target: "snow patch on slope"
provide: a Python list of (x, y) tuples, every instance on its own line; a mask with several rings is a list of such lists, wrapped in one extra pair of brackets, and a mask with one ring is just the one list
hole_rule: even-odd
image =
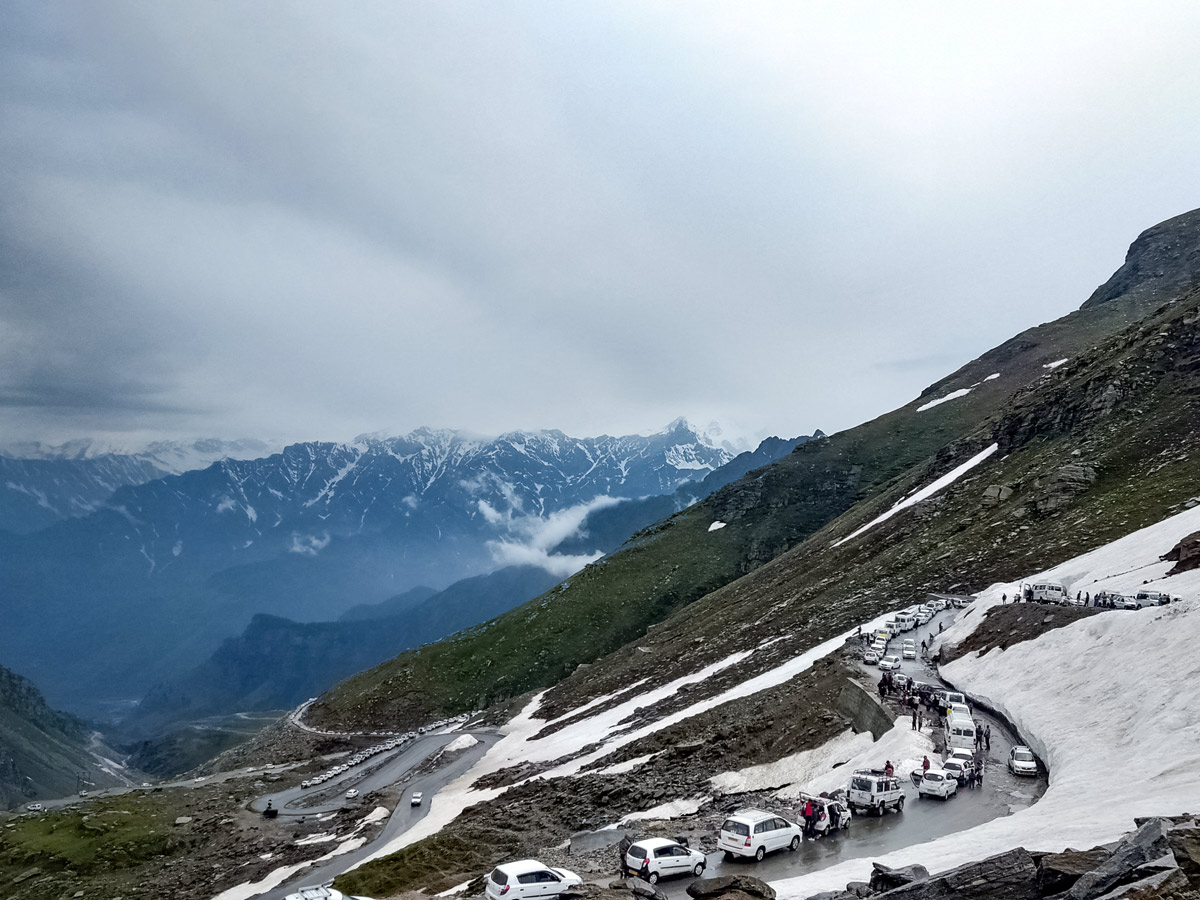
[(966, 396), (971, 392), (972, 388), (962, 388), (954, 391), (941, 397), (923, 404), (917, 408), (917, 412), (923, 412), (949, 401), (957, 399)]
[(836, 547), (864, 533), (875, 526), (889, 519), (897, 513), (928, 498), (949, 485), (988, 458), (998, 450), (998, 444), (993, 444), (981, 452), (920, 490), (906, 497), (875, 519), (856, 530), (846, 537), (835, 542), (832, 546)]

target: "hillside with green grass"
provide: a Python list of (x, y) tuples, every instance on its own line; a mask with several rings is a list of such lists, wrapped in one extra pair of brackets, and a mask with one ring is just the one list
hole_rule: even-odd
[[(1087, 418), (1077, 404), (1063, 400), (1062, 408), (1042, 408), (1055, 391), (1087, 373), (1103, 383), (1103, 394), (1085, 400), (1108, 413), (1126, 413), (1125, 392), (1141, 390), (1131, 374), (1103, 368), (1150, 350), (1139, 330), (1165, 299), (1128, 272), (1170, 270), (1172, 286), (1200, 282), (1200, 265), (1188, 248), (1197, 242), (1197, 213), (1189, 213), (1150, 229), (1135, 241), (1116, 281), (1123, 289), (1057, 320), (1022, 332), (930, 387), (909, 404), (863, 425), (801, 446), (779, 462), (754, 471), (693, 506), (639, 533), (618, 551), (527, 604), (471, 630), (392, 659), (337, 686), (312, 707), (312, 723), (346, 728), (418, 723), (445, 713), (479, 708), (565, 680), (578, 666), (596, 661), (636, 640), (645, 644), (650, 629), (685, 610), (693, 617), (776, 575), (778, 567), (755, 572), (786, 553), (806, 568), (802, 586), (776, 588), (820, 592), (827, 580), (855, 597), (868, 587), (843, 583), (840, 573), (861, 551), (861, 540), (827, 553), (822, 528), (843, 536), (902, 497), (994, 441), (1021, 449), (996, 478), (997, 496), (1009, 484), (1004, 503), (1024, 502), (1051, 473), (1041, 467), (1058, 457), (1055, 441), (1074, 441), (1072, 429)], [(1142, 457), (1118, 435), (1116, 444), (1097, 449), (1097, 484), (1116, 488), (1128, 465), (1143, 465)], [(918, 590), (933, 583), (945, 589), (962, 580), (945, 564), (929, 568), (900, 566), (894, 590)], [(1023, 522), (1005, 534), (990, 570), (1046, 550), (1045, 540), (1025, 549)], [(1176, 499), (1163, 470), (1161, 500), (1144, 504), (1137, 516), (1151, 516)], [(1063, 549), (1109, 532), (1098, 523), (1061, 541)], [(961, 529), (990, 542), (1002, 532), (983, 533), (978, 511)], [(748, 609), (736, 602), (728, 626), (744, 631)], [(938, 556), (951, 551), (937, 545), (918, 551)], [(1163, 433), (1176, 434), (1179, 425), (1162, 421)], [(654, 631), (652, 644), (671, 631), (665, 626)], [(1178, 475), (1185, 483), (1191, 469), (1181, 462)], [(921, 408), (956, 392), (967, 392), (945, 402)], [(890, 553), (918, 553), (909, 543)], [(1179, 251), (1164, 262), (1163, 246)], [(606, 682), (589, 669), (589, 683)], [(1030, 516), (1046, 513), (1035, 501)], [(772, 588), (770, 604), (783, 602)], [(1152, 421), (1139, 414), (1138, 429)], [(874, 566), (850, 566), (862, 574)]]

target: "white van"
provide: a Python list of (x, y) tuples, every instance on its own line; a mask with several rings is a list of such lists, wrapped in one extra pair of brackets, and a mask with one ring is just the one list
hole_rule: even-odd
[(1062, 584), (1057, 582), (1044, 581), (1030, 585), (1031, 599), (1035, 601), (1045, 601), (1059, 604), (1063, 604), (1066, 600), (1066, 592)]
[(721, 826), (717, 847), (725, 852), (727, 858), (735, 856), (751, 857), (762, 860), (766, 853), (786, 847), (792, 850), (798, 849), (802, 839), (802, 830), (799, 824), (790, 821), (771, 812), (755, 808), (748, 808), (737, 811), (728, 817)]
[(946, 738), (947, 746), (951, 748), (973, 749), (976, 745), (976, 731), (974, 721), (969, 718), (961, 716), (953, 716), (947, 720), (946, 730)]
[(911, 614), (903, 613), (896, 616), (896, 622), (901, 631), (906, 632), (916, 627), (916, 618)]
[(1135, 599), (1138, 607), (1142, 608), (1150, 606), (1155, 606), (1166, 605), (1170, 603), (1170, 595), (1162, 592), (1142, 590), (1136, 593)]
[(897, 621), (895, 619), (885, 622), (883, 627), (888, 633), (890, 638), (900, 634), (900, 627)]

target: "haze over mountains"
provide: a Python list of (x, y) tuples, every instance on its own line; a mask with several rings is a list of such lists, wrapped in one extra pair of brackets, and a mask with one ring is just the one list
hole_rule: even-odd
[[(515, 432), (489, 439), (447, 430), (421, 429), (399, 437), (363, 437), (353, 443), (298, 443), (269, 456), (249, 459), (224, 458), (205, 468), (164, 475), (157, 465), (183, 456), (163, 452), (151, 457), (88, 456), (85, 448), (56, 449), (35, 460), (0, 459), (8, 477), (8, 532), (0, 534), (0, 588), (9, 599), (9, 626), (0, 637), (0, 656), (28, 674), (57, 702), (81, 708), (102, 699), (136, 698), (153, 684), (194, 666), (259, 613), (301, 621), (333, 620), (355, 605), (377, 603), (420, 585), (436, 589), (507, 566), (534, 566), (561, 578), (626, 538), (632, 523), (645, 523), (696, 498), (677, 491), (735, 460), (735, 454), (679, 419), (657, 434), (575, 439), (557, 431)], [(591, 543), (580, 532), (589, 513), (608, 508), (607, 533)], [(766, 442), (759, 452), (741, 455), (739, 465), (768, 460), (793, 444)], [(616, 516), (614, 504), (624, 497), (638, 502)], [(650, 513), (637, 503), (662, 497)], [(555, 549), (571, 538), (569, 553)]]

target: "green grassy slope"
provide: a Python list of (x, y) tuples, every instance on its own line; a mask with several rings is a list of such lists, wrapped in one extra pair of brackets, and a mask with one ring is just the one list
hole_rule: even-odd
[[(823, 440), (808, 442), (775, 464), (756, 470), (697, 504), (638, 534), (617, 553), (583, 570), (565, 584), (503, 616), (438, 643), (402, 655), (337, 686), (313, 706), (311, 722), (330, 726), (415, 724), (441, 714), (477, 708), (559, 682), (581, 664), (589, 663), (644, 635), (651, 626), (785, 552), (858, 503), (884, 493), (913, 468), (982, 426), (997, 407), (1046, 374), (1045, 363), (1086, 354), (1097, 344), (1148, 313), (1146, 302), (1119, 298), (1018, 335), (927, 390), (918, 400), (875, 420)], [(968, 396), (918, 413), (920, 404), (955, 389), (974, 386)], [(728, 522), (728, 527), (709, 533), (713, 520)]]

